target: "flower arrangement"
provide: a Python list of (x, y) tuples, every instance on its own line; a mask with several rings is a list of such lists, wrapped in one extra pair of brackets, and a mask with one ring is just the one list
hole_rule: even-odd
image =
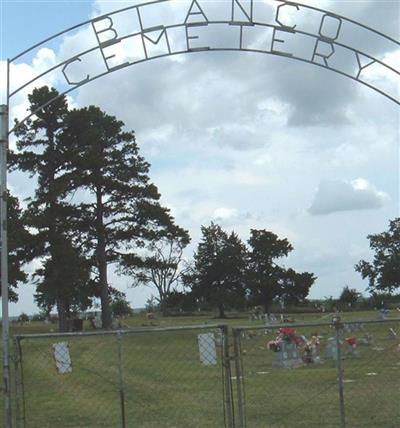
[(292, 328), (288, 327), (283, 327), (278, 330), (278, 334), (275, 340), (269, 341), (267, 344), (267, 348), (277, 353), (281, 348), (281, 342), (291, 343), (296, 344), (294, 345), (298, 346), (305, 342), (301, 337), (296, 334), (296, 330)]

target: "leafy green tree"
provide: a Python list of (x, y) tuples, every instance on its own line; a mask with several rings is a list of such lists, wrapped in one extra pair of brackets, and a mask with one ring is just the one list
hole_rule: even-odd
[(130, 266), (128, 264), (126, 271), (133, 275), (136, 279), (134, 286), (146, 285), (155, 288), (158, 294), (156, 298), (159, 304), (160, 310), (164, 316), (167, 312), (167, 306), (166, 302), (185, 272), (185, 268), (182, 267), (182, 260), (184, 248), (189, 244), (190, 240), (188, 232), (178, 227), (173, 227), (174, 230), (166, 236), (160, 238), (159, 240), (151, 242), (148, 248), (150, 252), (143, 264)]
[(235, 305), (241, 300), (245, 300), (245, 289), (244, 278), (246, 262), (246, 250), (245, 246), (237, 235), (233, 232), (229, 235), (217, 224), (211, 223), (208, 227), (202, 226), (201, 229), (203, 236), (201, 242), (198, 244), (197, 251), (194, 256), (194, 265), (190, 273), (185, 276), (185, 282), (191, 289), (194, 296), (201, 299), (207, 303), (218, 308), (220, 318), (225, 318), (225, 309), (227, 305)]
[(349, 305), (350, 307), (355, 305), (360, 297), (360, 293), (355, 289), (351, 289), (347, 286), (345, 286), (342, 291), (339, 298), (339, 302), (343, 304)]
[(174, 290), (169, 293), (165, 303), (168, 309), (173, 310), (180, 310), (186, 312), (188, 312), (196, 310), (196, 299), (193, 293), (189, 291), (190, 292), (183, 292)]
[(368, 289), (372, 292), (386, 292), (391, 293), (395, 290), (400, 287), (400, 218), (396, 218), (389, 222), (389, 230), (381, 233), (368, 235), (367, 237), (370, 242), (370, 248), (375, 252), (372, 263), (364, 260), (359, 261), (355, 268), (361, 275), (363, 279), (368, 279), (369, 285)]
[(116, 298), (114, 299), (113, 300), (111, 304), (111, 309), (114, 316), (118, 317), (125, 316), (129, 316), (133, 315), (133, 310), (126, 298), (126, 295), (123, 293)]
[[(19, 205), (18, 199), (8, 194), (7, 204), (8, 220), (8, 271), (9, 293), (9, 300), (13, 302), (18, 301), (18, 296), (16, 290), (18, 283), (25, 283), (27, 280), (27, 275), (23, 269), (23, 265), (30, 260), (30, 250), (29, 248), (31, 236), (24, 223), (23, 216), (23, 212)], [(0, 297), (1, 295), (1, 287), (0, 289)]]
[(18, 322), (21, 323), (26, 323), (30, 321), (28, 320), (30, 320), (28, 315), (27, 314), (23, 312), (23, 314), (22, 312), (18, 318)]
[(284, 270), (275, 263), (275, 260), (288, 255), (293, 248), (286, 238), (280, 240), (277, 235), (267, 230), (258, 230), (252, 229), (248, 243), (250, 247), (248, 255), (247, 283), (249, 288), (251, 300), (256, 304), (263, 305), (266, 312), (268, 313), (275, 297), (280, 296), (281, 290), (282, 278), (284, 275)]
[[(60, 184), (64, 171), (64, 158), (61, 148), (60, 139), (68, 111), (67, 102), (65, 96), (61, 96), (54, 101), (36, 113), (33, 118), (22, 124), (16, 123), (17, 148), (18, 152), (10, 154), (10, 161), (13, 169), (17, 168), (37, 178), (37, 186), (34, 196), (29, 203), (24, 218), (26, 223), (32, 230), (32, 257), (43, 261), (43, 266), (36, 271), (36, 277), (43, 277), (37, 296), (40, 305), (52, 302), (57, 306), (60, 331), (67, 330), (67, 319), (70, 296), (74, 294), (72, 284), (66, 296), (66, 287), (62, 279), (68, 277), (68, 272), (71, 268), (64, 258), (62, 246), (67, 242), (68, 251), (71, 246), (70, 242), (77, 239), (77, 234), (73, 226), (73, 219), (75, 215), (74, 207), (65, 199), (67, 192)], [(56, 90), (44, 87), (34, 90), (28, 97), (30, 104), (29, 108), (32, 112), (51, 99), (59, 95)], [(41, 289), (49, 295), (41, 298)], [(82, 280), (78, 280), (79, 288)]]
[(317, 278), (315, 277), (313, 273), (305, 272), (299, 273), (291, 268), (286, 270), (282, 270), (282, 274), (281, 278), (280, 285), (279, 297), (283, 298), (286, 303), (291, 304), (296, 304), (301, 303), (305, 301), (309, 293), (311, 287), (314, 283)]
[(59, 179), (59, 186), (71, 192), (78, 190), (85, 193), (86, 202), (79, 204), (79, 220), (77, 227), (85, 236), (85, 252), (92, 256), (94, 266), (97, 271), (98, 292), (101, 302), (103, 328), (111, 328), (111, 313), (108, 274), (108, 266), (113, 263), (123, 272), (145, 264), (143, 257), (143, 249), (150, 243), (158, 240), (169, 233), (175, 226), (168, 210), (159, 204), (160, 195), (156, 186), (151, 183), (148, 175), (150, 166), (139, 153), (133, 132), (123, 131), (124, 123), (92, 106), (71, 111), (65, 119), (62, 137), (66, 173)]

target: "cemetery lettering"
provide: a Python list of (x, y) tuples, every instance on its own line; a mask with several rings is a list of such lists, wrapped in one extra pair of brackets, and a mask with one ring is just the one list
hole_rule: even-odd
[[(166, 25), (160, 24), (155, 26), (146, 23), (146, 11), (152, 4), (144, 4), (113, 14), (105, 15), (93, 20), (91, 24), (97, 43), (94, 47), (66, 61), (62, 68), (62, 73), (68, 85), (73, 86), (80, 85), (115, 70), (151, 59), (176, 54), (191, 52), (213, 50), (240, 50), (258, 52), (293, 58), (322, 66), (350, 77), (363, 83), (362, 74), (369, 67), (377, 64), (395, 72), (390, 66), (353, 47), (342, 33), (342, 27), (355, 23), (319, 10), (312, 10), (312, 19), (301, 19), (309, 11), (309, 7), (292, 3), (272, 4), (275, 8), (275, 14), (271, 17), (266, 17), (266, 11), (251, 0), (232, 0), (226, 3), (225, 18), (213, 16), (206, 3), (199, 0), (188, 1), (185, 19), (177, 14), (179, 20)], [(118, 24), (117, 16), (124, 13), (132, 13), (132, 26), (129, 32)], [(89, 70), (95, 50), (104, 64), (94, 72)], [(221, 43), (214, 30), (224, 24), (228, 26), (226, 30), (229, 37)], [(354, 58), (351, 69), (340, 65), (342, 58)], [(299, 44), (304, 47), (299, 53)], [(261, 37), (263, 42), (256, 41)]]

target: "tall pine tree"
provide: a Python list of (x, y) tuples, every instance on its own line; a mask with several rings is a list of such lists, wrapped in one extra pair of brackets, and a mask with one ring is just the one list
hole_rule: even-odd
[[(18, 153), (11, 153), (10, 160), (12, 167), (24, 171), (37, 178), (37, 185), (34, 197), (30, 201), (26, 210), (25, 221), (34, 231), (32, 239), (32, 257), (38, 258), (43, 261), (43, 266), (38, 268), (35, 274), (39, 279), (38, 283), (37, 298), (39, 304), (46, 302), (55, 304), (57, 308), (60, 330), (64, 332), (67, 328), (67, 321), (70, 304), (70, 296), (74, 294), (74, 286), (80, 288), (87, 277), (83, 264), (76, 264), (83, 269), (79, 272), (80, 280), (72, 283), (64, 284), (62, 279), (68, 277), (71, 267), (68, 262), (73, 259), (64, 257), (64, 248), (73, 246), (77, 236), (72, 226), (72, 221), (76, 215), (74, 207), (66, 201), (67, 191), (60, 179), (65, 171), (65, 163), (60, 144), (60, 139), (68, 112), (68, 108), (65, 96), (60, 96), (55, 101), (38, 111), (32, 119), (18, 126), (15, 133), (18, 139), (17, 144)], [(59, 95), (56, 90), (43, 87), (35, 90), (29, 95), (30, 111), (34, 111), (51, 99)]]
[(220, 318), (225, 318), (225, 310), (227, 306), (236, 306), (245, 300), (245, 284), (246, 248), (238, 236), (233, 232), (229, 235), (217, 224), (212, 223), (207, 227), (202, 226), (201, 229), (203, 236), (201, 241), (198, 245), (197, 250), (194, 256), (194, 264), (192, 272), (185, 276), (185, 282), (191, 289), (194, 295), (211, 305), (218, 308)]
[(108, 265), (114, 264), (125, 272), (144, 265), (142, 248), (166, 235), (176, 227), (168, 210), (160, 205), (160, 195), (156, 186), (151, 183), (148, 175), (150, 166), (139, 153), (134, 133), (123, 130), (124, 123), (112, 116), (108, 115), (95, 106), (90, 107), (71, 111), (66, 119), (61, 141), (62, 140), (67, 172), (60, 180), (60, 187), (66, 187), (71, 192), (80, 189), (81, 197), (86, 200), (79, 205), (80, 217), (78, 228), (86, 237), (86, 251), (91, 254), (97, 271), (98, 291), (101, 300), (103, 328), (111, 327), (110, 289), (108, 278)]

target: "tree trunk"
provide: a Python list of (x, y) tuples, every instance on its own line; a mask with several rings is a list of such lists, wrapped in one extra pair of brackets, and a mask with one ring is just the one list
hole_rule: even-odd
[(103, 206), (101, 189), (98, 186), (96, 193), (96, 202), (97, 200), (96, 212), (97, 245), (96, 251), (99, 273), (99, 293), (101, 302), (102, 316), (102, 327), (105, 329), (110, 329), (112, 325), (112, 318), (108, 287), (107, 272), (106, 244), (106, 240), (103, 219)]
[(59, 330), (60, 332), (64, 332), (68, 331), (67, 307), (66, 303), (63, 298), (58, 298), (57, 301), (57, 307), (59, 326)]
[(271, 307), (271, 302), (268, 298), (267, 300), (265, 300), (264, 304), (264, 308), (265, 312), (268, 316), (269, 317), (271, 313), (270, 311)]
[(224, 305), (223, 303), (219, 303), (218, 306), (219, 314), (219, 318), (226, 318), (226, 316), (224, 310)]

